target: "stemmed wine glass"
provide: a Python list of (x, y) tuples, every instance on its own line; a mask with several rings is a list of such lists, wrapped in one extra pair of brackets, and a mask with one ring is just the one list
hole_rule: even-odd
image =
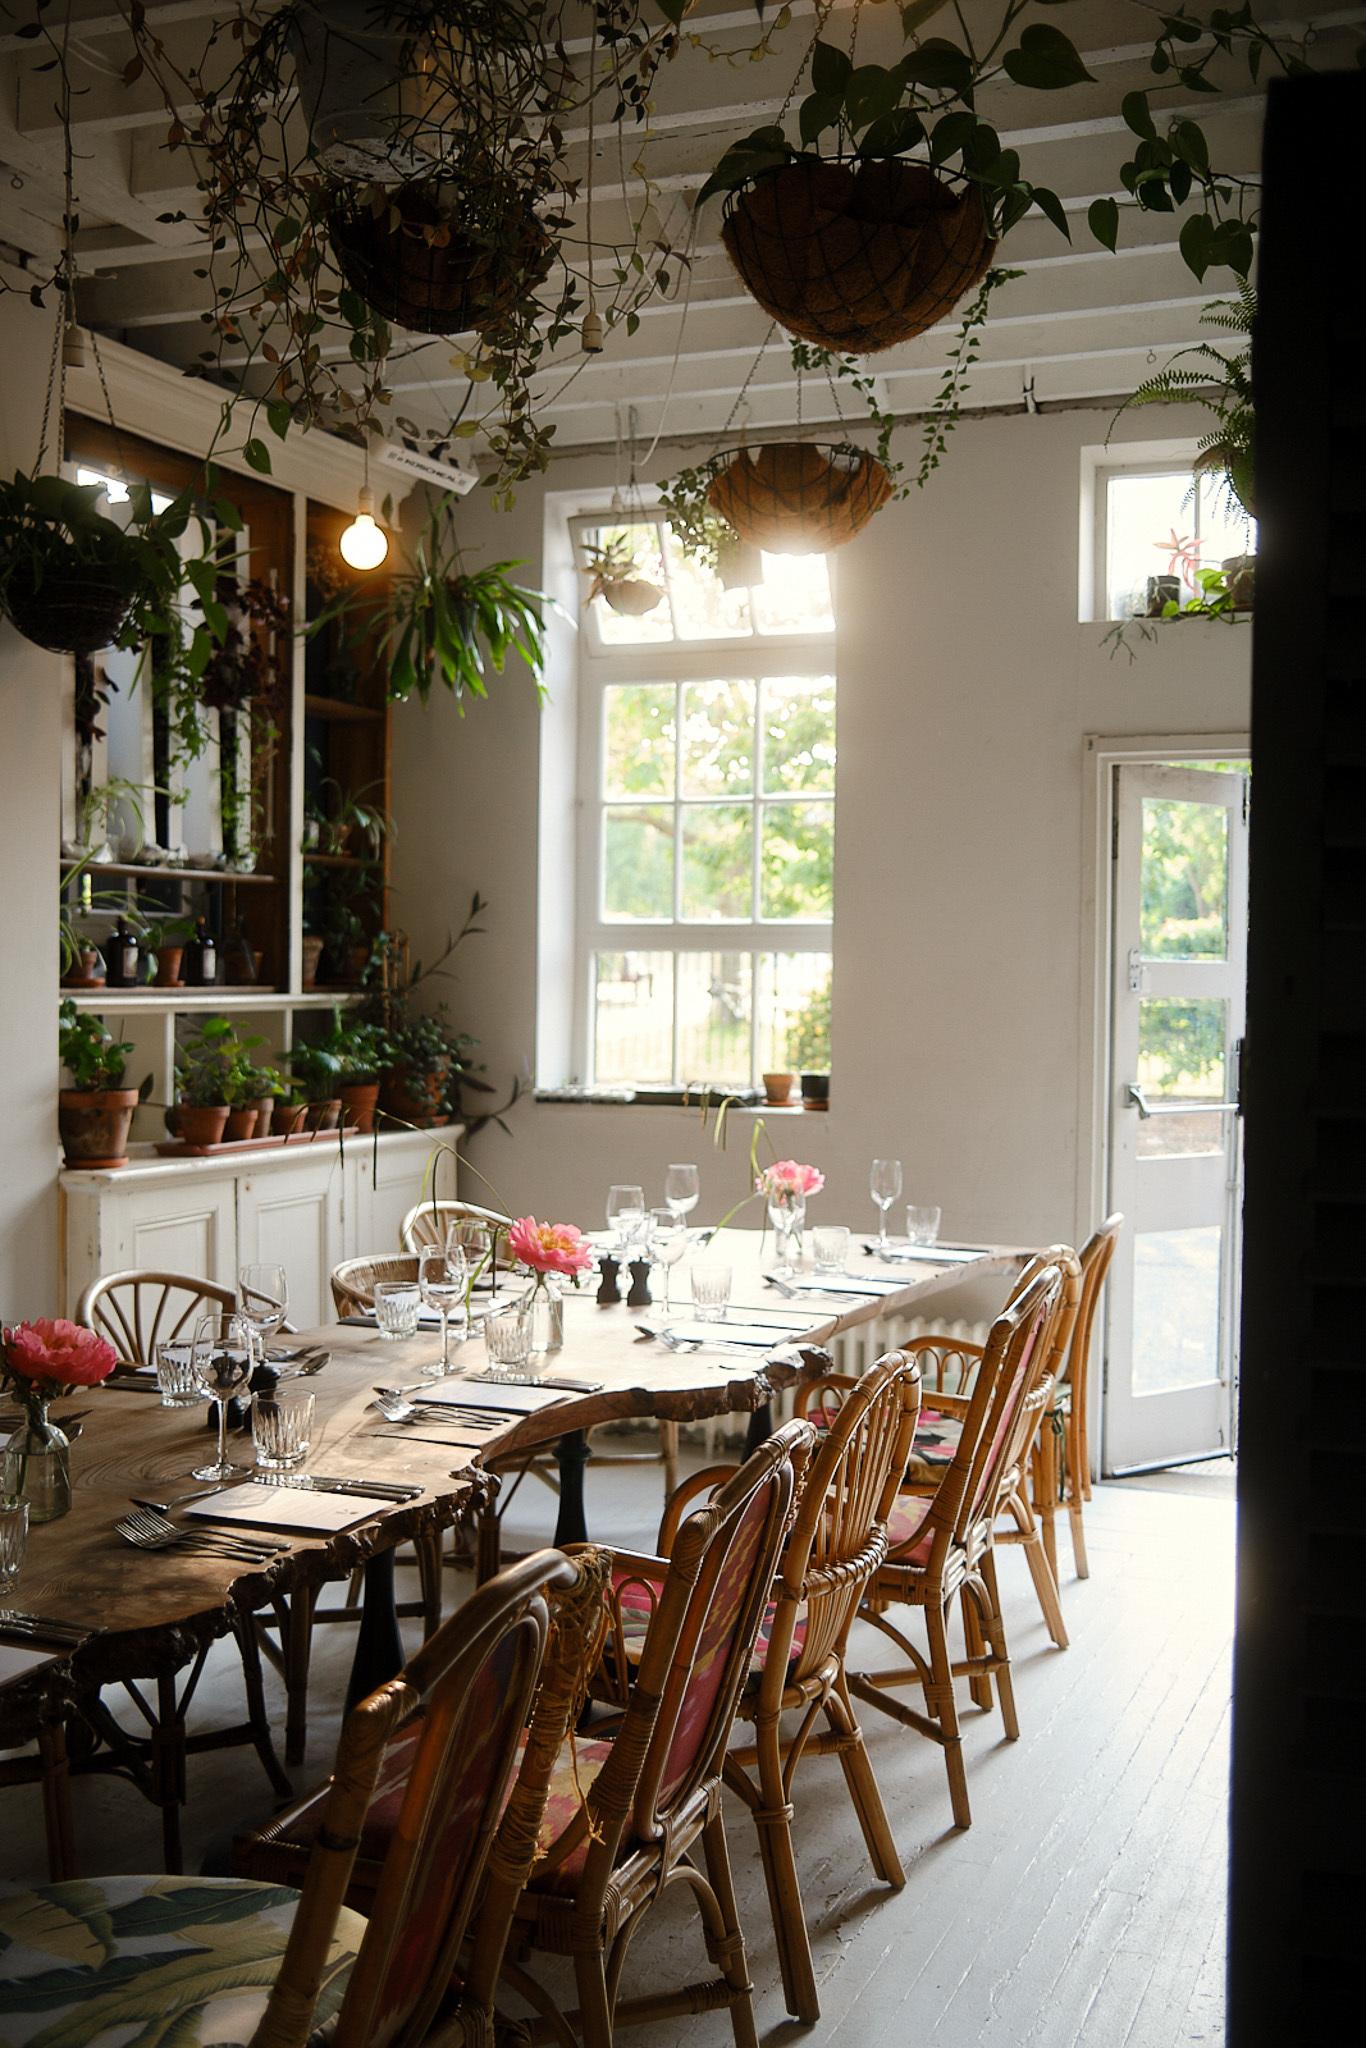
[(194, 1377), (207, 1395), (217, 1404), (218, 1443), (216, 1461), (193, 1469), (190, 1476), (198, 1481), (219, 1482), (233, 1477), (239, 1468), (227, 1458), (226, 1431), (228, 1400), (248, 1385), (253, 1355), (253, 1332), (251, 1324), (237, 1313), (215, 1313), (203, 1317), (196, 1323), (191, 1352)]
[(433, 1368), (429, 1377), (445, 1376), (451, 1371), (450, 1352), (450, 1320), (452, 1311), (463, 1303), (468, 1283), (468, 1273), (465, 1252), (451, 1234), (443, 1245), (424, 1248), (419, 1255), (418, 1279), (423, 1304), (438, 1311), (441, 1320), (442, 1352), (439, 1368)]
[(476, 1218), (464, 1218), (454, 1225), (446, 1235), (446, 1244), (460, 1253), (465, 1261), (467, 1292), (477, 1284), (482, 1284), (486, 1274), (488, 1290), (494, 1291), (496, 1277), (492, 1270), (494, 1239), (489, 1226)]
[(607, 1225), (617, 1233), (618, 1248), (623, 1255), (628, 1252), (633, 1241), (643, 1228), (646, 1216), (643, 1189), (637, 1185), (618, 1184), (610, 1188), (606, 1208)]
[(684, 1219), (668, 1207), (651, 1209), (649, 1218), (647, 1244), (651, 1257), (664, 1268), (664, 1292), (663, 1311), (666, 1317), (670, 1314), (670, 1292), (672, 1268), (683, 1255), (687, 1247), (688, 1235)]
[(681, 1224), (697, 1205), (700, 1197), (698, 1166), (688, 1163), (668, 1164), (665, 1180), (665, 1199), (668, 1207)]
[(285, 1267), (277, 1263), (248, 1263), (239, 1268), (239, 1296), (237, 1313), (249, 1326), (256, 1338), (256, 1356), (259, 1362), (264, 1362), (266, 1340), (277, 1332), (285, 1319), (288, 1306), (288, 1289)]
[(879, 1226), (878, 1239), (879, 1249), (885, 1251), (888, 1243), (887, 1226), (888, 1212), (902, 1192), (902, 1164), (897, 1159), (874, 1159), (870, 1173), (870, 1193), (879, 1210)]

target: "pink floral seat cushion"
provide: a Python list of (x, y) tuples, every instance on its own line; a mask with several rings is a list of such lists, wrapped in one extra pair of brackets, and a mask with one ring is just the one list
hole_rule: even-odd
[(928, 1560), (932, 1543), (932, 1532), (927, 1532), (917, 1541), (918, 1533), (922, 1528), (933, 1504), (933, 1496), (902, 1492), (898, 1495), (889, 1518), (888, 1531), (890, 1554), (887, 1562), (894, 1564), (924, 1565)]
[[(181, 2048), (248, 2048), (262, 2017), (282, 1960), (300, 1895), (291, 1887), (241, 1880), (157, 1875), (103, 1877), (0, 1892), (0, 2039), (10, 2048), (120, 2048), (153, 2041)], [(329, 2041), (366, 1925), (362, 1915), (343, 1909), (328, 1954), (308, 2040), (311, 2048)]]
[[(610, 1738), (567, 1737), (556, 1759), (538, 1838), (538, 1851), (545, 1856), (575, 1822), (592, 1784), (612, 1752), (613, 1744)], [(590, 1846), (588, 1833), (569, 1854), (562, 1864), (538, 1877), (534, 1867), (529, 1889), (561, 1893), (574, 1891)]]
[(921, 1410), (906, 1474), (909, 1484), (937, 1483), (956, 1455), (961, 1438), (962, 1422), (959, 1417), (940, 1413), (931, 1408)]
[[(627, 1661), (633, 1664), (637, 1661), (653, 1614), (657, 1595), (653, 1589), (657, 1582), (647, 1580), (640, 1573), (621, 1570), (613, 1574), (614, 1612), (619, 1614), (622, 1645)], [(751, 1664), (751, 1672), (762, 1671), (766, 1662), (777, 1603), (771, 1601), (765, 1609)], [(798, 1616), (793, 1632), (792, 1661), (799, 1655), (805, 1640), (806, 1622), (804, 1613)]]

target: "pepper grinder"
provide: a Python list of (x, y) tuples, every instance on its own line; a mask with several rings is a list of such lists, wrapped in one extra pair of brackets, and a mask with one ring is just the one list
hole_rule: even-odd
[(643, 1309), (653, 1304), (649, 1286), (650, 1264), (649, 1259), (631, 1260), (629, 1267), (632, 1278), (632, 1283), (627, 1299), (627, 1307), (634, 1309)]
[(609, 1255), (603, 1254), (600, 1259), (601, 1282), (596, 1298), (598, 1305), (605, 1306), (617, 1304), (621, 1299), (618, 1278), (620, 1271), (620, 1262)]

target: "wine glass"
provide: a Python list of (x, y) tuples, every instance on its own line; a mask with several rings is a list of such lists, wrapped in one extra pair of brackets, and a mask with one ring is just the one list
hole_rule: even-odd
[(463, 1218), (446, 1235), (446, 1246), (456, 1248), (464, 1258), (467, 1277), (467, 1290), (481, 1283), (486, 1274), (488, 1291), (494, 1291), (496, 1283), (496, 1275), (492, 1269), (494, 1242), (493, 1234), (488, 1225), (475, 1218)]
[(438, 1311), (441, 1320), (442, 1352), (439, 1368), (433, 1369), (429, 1376), (444, 1376), (450, 1373), (450, 1320), (452, 1311), (463, 1303), (468, 1283), (468, 1272), (464, 1250), (451, 1237), (444, 1245), (424, 1248), (419, 1256), (418, 1275), (419, 1287), (424, 1304)]
[(688, 1163), (674, 1163), (667, 1167), (665, 1182), (665, 1198), (667, 1205), (681, 1223), (697, 1205), (700, 1197), (698, 1166)]
[(227, 1405), (230, 1398), (245, 1387), (250, 1377), (253, 1352), (253, 1332), (251, 1324), (239, 1314), (222, 1312), (203, 1316), (196, 1325), (192, 1345), (193, 1370), (198, 1383), (217, 1406), (218, 1441), (216, 1462), (192, 1469), (191, 1477), (198, 1481), (219, 1482), (232, 1478), (239, 1468), (228, 1459), (226, 1444)]
[(880, 1250), (885, 1250), (888, 1244), (887, 1227), (887, 1213), (902, 1191), (902, 1164), (897, 1159), (874, 1159), (870, 1174), (870, 1193), (879, 1210), (878, 1246)]
[(805, 1195), (786, 1189), (778, 1193), (770, 1193), (767, 1202), (767, 1212), (778, 1242), (779, 1260), (775, 1270), (781, 1275), (795, 1271), (792, 1255), (793, 1236), (799, 1234), (805, 1221)]
[(623, 1254), (629, 1251), (632, 1242), (643, 1227), (646, 1215), (643, 1189), (636, 1185), (618, 1184), (610, 1188), (606, 1207), (607, 1225), (617, 1233), (618, 1248)]
[(667, 1206), (650, 1210), (647, 1243), (650, 1254), (664, 1269), (664, 1293), (663, 1310), (666, 1317), (670, 1314), (670, 1292), (672, 1267), (683, 1255), (687, 1247), (688, 1234), (684, 1219)]
[(288, 1289), (285, 1267), (277, 1263), (246, 1263), (238, 1269), (239, 1296), (237, 1313), (249, 1325), (255, 1336), (257, 1357), (264, 1362), (266, 1340), (275, 1334), (285, 1320), (288, 1306)]

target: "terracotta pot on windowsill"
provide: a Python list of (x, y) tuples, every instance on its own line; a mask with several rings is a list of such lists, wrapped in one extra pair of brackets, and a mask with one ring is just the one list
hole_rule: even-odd
[(315, 1131), (336, 1129), (340, 1121), (342, 1103), (340, 1097), (319, 1101), (311, 1101), (304, 1105), (304, 1128)]
[(184, 947), (167, 945), (158, 948), (156, 953), (157, 965), (154, 985), (161, 988), (176, 988), (182, 986), (181, 968)]
[(347, 1114), (345, 1119), (348, 1125), (353, 1123), (361, 1134), (369, 1134), (373, 1130), (380, 1089), (379, 1080), (356, 1080), (339, 1083), (339, 1094)]
[(122, 1168), (128, 1164), (127, 1145), (133, 1115), (139, 1099), (137, 1089), (92, 1091), (65, 1089), (59, 1090), (59, 1130), (67, 1168), (98, 1169)]
[(766, 1073), (762, 1076), (767, 1106), (784, 1107), (790, 1105), (797, 1076), (791, 1072)]
[(258, 1117), (256, 1105), (233, 1106), (229, 1111), (224, 1132), (224, 1139), (228, 1142), (240, 1142), (253, 1138), (257, 1132)]
[(310, 991), (316, 988), (318, 969), (324, 947), (324, 941), (321, 936), (305, 935), (301, 942), (302, 988)]
[(222, 1142), (229, 1114), (227, 1105), (200, 1106), (181, 1103), (175, 1106), (174, 1135), (184, 1143), (197, 1147), (211, 1146)]
[(273, 1114), (277, 1102), (273, 1095), (267, 1095), (258, 1099), (252, 1106), (257, 1119), (253, 1135), (259, 1138), (263, 1138), (271, 1134)]
[(276, 1102), (273, 1107), (270, 1129), (274, 1135), (289, 1135), (305, 1128), (306, 1105), (302, 1103)]

